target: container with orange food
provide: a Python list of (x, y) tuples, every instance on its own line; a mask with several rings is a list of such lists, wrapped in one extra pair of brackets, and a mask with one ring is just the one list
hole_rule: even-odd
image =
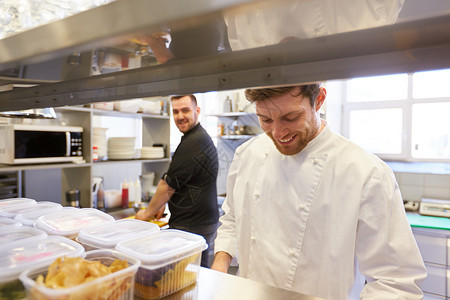
[(26, 270), (19, 277), (24, 286), (26, 287), (28, 299), (69, 300), (131, 300), (134, 296), (134, 282), (136, 272), (140, 265), (140, 260), (111, 249), (102, 249), (86, 252), (85, 258), (79, 257), (65, 257), (59, 258), (49, 266)]

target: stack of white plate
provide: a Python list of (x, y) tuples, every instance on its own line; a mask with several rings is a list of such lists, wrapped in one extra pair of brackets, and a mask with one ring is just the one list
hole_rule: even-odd
[(97, 149), (98, 156), (100, 160), (104, 158), (107, 154), (107, 146), (106, 131), (109, 129), (107, 128), (94, 127), (93, 130), (93, 146), (98, 148)]
[(153, 159), (164, 158), (164, 148), (162, 147), (142, 147), (141, 152), (141, 158), (144, 159)]
[(108, 139), (108, 159), (116, 160), (127, 159), (134, 159), (136, 155), (135, 142), (136, 137), (112, 137)]

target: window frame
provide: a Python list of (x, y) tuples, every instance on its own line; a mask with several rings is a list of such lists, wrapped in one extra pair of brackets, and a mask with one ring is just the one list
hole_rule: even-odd
[(407, 97), (403, 100), (356, 102), (351, 102), (347, 101), (348, 96), (347, 86), (347, 82), (352, 79), (342, 80), (342, 135), (348, 138), (350, 134), (350, 112), (358, 110), (383, 109), (388, 108), (401, 108), (403, 116), (401, 133), (402, 131), (402, 144), (400, 154), (372, 153), (384, 160), (389, 160), (415, 162), (450, 162), (450, 159), (440, 158), (417, 158), (412, 156), (412, 111), (413, 105), (417, 104), (446, 103), (450, 103), (450, 97), (426, 98), (413, 98), (413, 77), (414, 73), (407, 73), (408, 77), (407, 90)]

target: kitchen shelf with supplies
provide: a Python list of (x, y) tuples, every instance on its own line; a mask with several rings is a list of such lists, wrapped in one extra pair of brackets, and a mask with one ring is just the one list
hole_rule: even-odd
[[(35, 125), (54, 125), (79, 126), (83, 128), (82, 139), (83, 160), (78, 162), (17, 164), (11, 165), (0, 165), (0, 172), (17, 172), (23, 175), (24, 183), (20, 186), (23, 186), (24, 196), (34, 198), (38, 200), (53, 200), (67, 206), (65, 192), (71, 189), (76, 189), (80, 191), (81, 207), (91, 207), (96, 204), (93, 200), (92, 189), (94, 177), (102, 177), (109, 186), (119, 188), (121, 180), (135, 179), (138, 175), (127, 177), (120, 177), (121, 173), (129, 174), (120, 170), (125, 169), (137, 169), (141, 172), (154, 172), (158, 176), (167, 170), (170, 160), (168, 151), (170, 140), (170, 116), (145, 113), (124, 112), (113, 110), (105, 110), (94, 108), (94, 104), (80, 106), (67, 106), (55, 108), (55, 112), (58, 117), (54, 120), (37, 120)], [(140, 136), (136, 137), (136, 146), (132, 149), (136, 152), (141, 146), (148, 147), (155, 145), (162, 146), (161, 155), (157, 157), (141, 157), (137, 155), (129, 158), (109, 160), (105, 157), (101, 160), (97, 160), (94, 151), (94, 147), (96, 143), (94, 136), (96, 125), (104, 117), (112, 118), (115, 123), (134, 121), (133, 125), (138, 123), (137, 129)], [(29, 195), (26, 190), (50, 189), (55, 191), (45, 193), (53, 195), (53, 199), (41, 199), (37, 196)], [(52, 183), (43, 185), (39, 179), (45, 177), (46, 172), (58, 174), (53, 179), (49, 179)], [(161, 100), (149, 98), (145, 101)], [(116, 133), (111, 132), (111, 137)]]
[(218, 122), (217, 127), (218, 127), (217, 134), (217, 149), (219, 160), (219, 170), (217, 182), (218, 194), (224, 194), (226, 191), (226, 180), (228, 173), (236, 148), (240, 146), (243, 143), (262, 132), (256, 114), (252, 112), (246, 112), (239, 111), (237, 112), (227, 112), (220, 114), (208, 114), (208, 117), (216, 117)]

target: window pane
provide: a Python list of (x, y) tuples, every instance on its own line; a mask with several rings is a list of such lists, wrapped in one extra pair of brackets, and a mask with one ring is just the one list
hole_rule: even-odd
[(450, 95), (450, 87), (449, 83), (450, 75), (450, 69), (446, 69), (444, 70), (430, 71), (414, 73), (413, 76), (413, 98), (426, 98), (449, 97)]
[(450, 103), (422, 103), (420, 104), (414, 104), (412, 110), (412, 156), (416, 158), (441, 158), (450, 159), (450, 120), (448, 117), (450, 113)]
[(383, 154), (400, 154), (402, 149), (402, 110), (398, 108), (391, 109), (356, 110), (350, 111), (349, 130), (349, 138), (366, 150), (372, 153)]
[(408, 74), (397, 74), (396, 75), (392, 75), (369, 77), (350, 79), (352, 80), (347, 81), (348, 102), (364, 102), (377, 101), (400, 100), (407, 99)]

